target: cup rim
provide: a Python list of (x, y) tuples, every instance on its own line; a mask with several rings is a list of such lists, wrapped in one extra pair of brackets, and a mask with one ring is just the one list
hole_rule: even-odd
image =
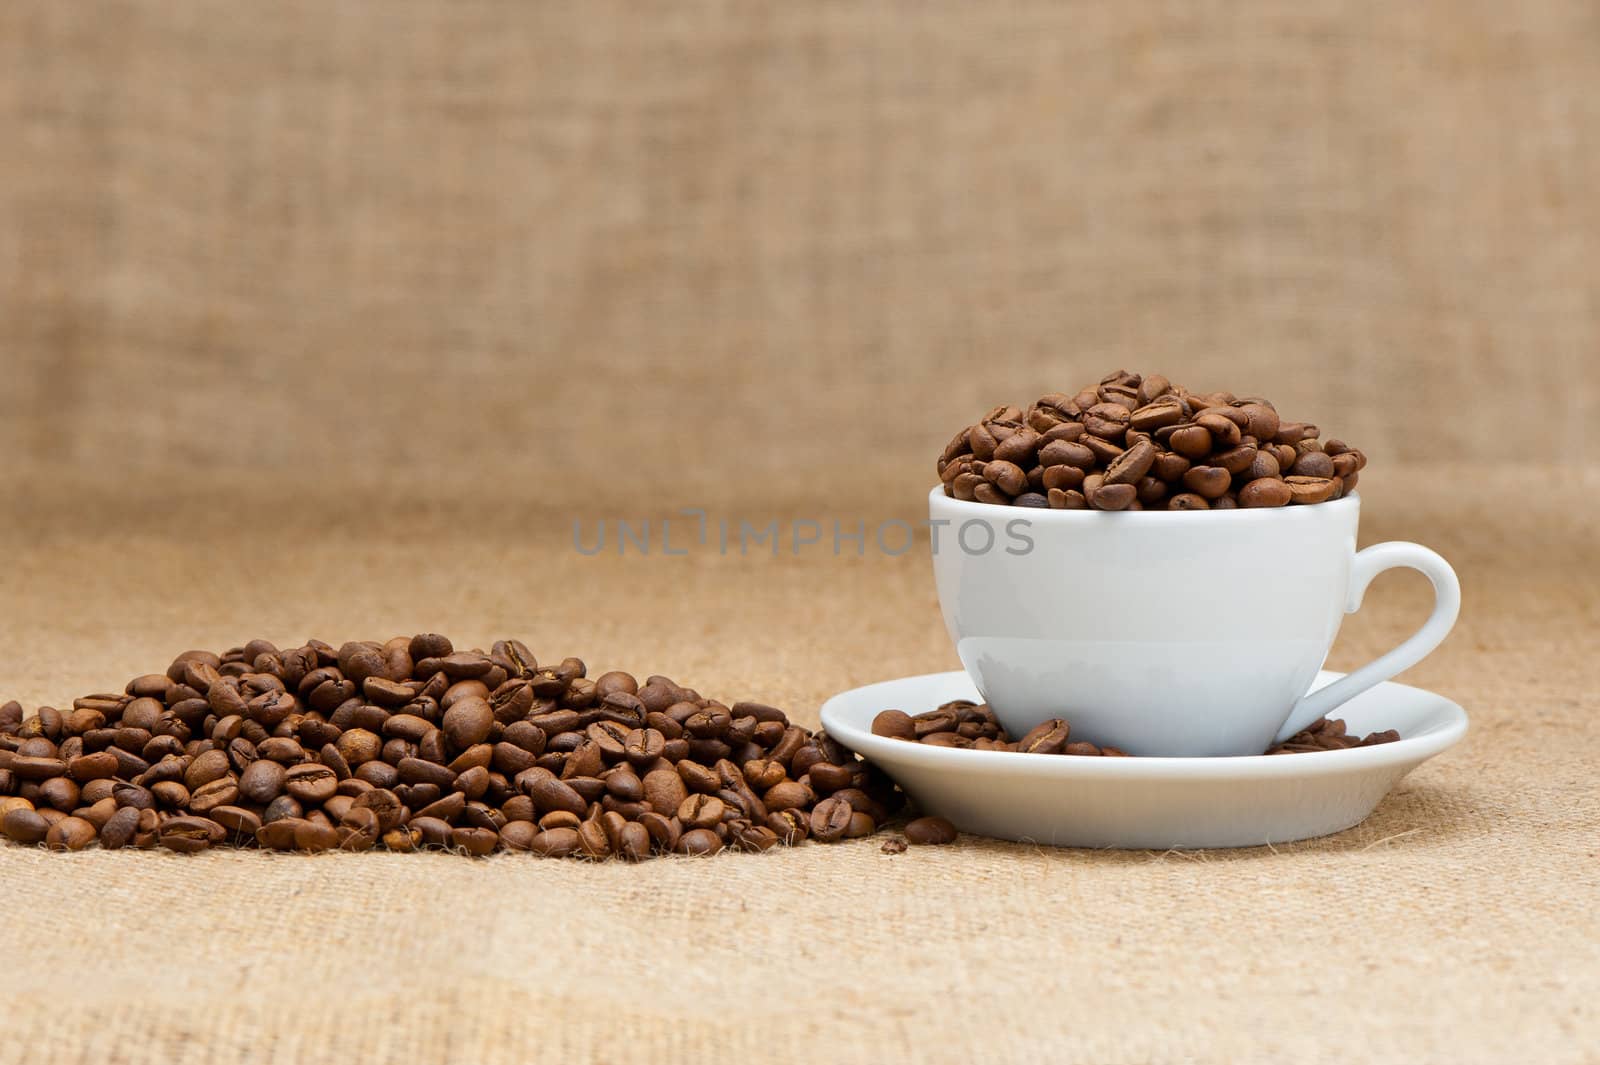
[(1009, 515), (1012, 520), (1021, 519), (1040, 524), (1065, 524), (1089, 522), (1148, 523), (1173, 523), (1192, 521), (1243, 523), (1290, 520), (1314, 520), (1304, 515), (1320, 513), (1332, 516), (1348, 509), (1359, 509), (1360, 493), (1353, 492), (1336, 500), (1329, 500), (1321, 503), (1271, 508), (1239, 508), (1228, 510), (1173, 511), (1169, 510), (1121, 511), (1076, 510), (1017, 507), (963, 500), (945, 495), (943, 484), (938, 484), (929, 491), (929, 507), (940, 506), (978, 518), (988, 519)]

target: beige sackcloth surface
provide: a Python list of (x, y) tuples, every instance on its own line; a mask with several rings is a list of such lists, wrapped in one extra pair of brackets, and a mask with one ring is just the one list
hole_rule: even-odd
[[(878, 839), (757, 856), (595, 866), (511, 857), (52, 854), (0, 846), (0, 1062), (761, 1062), (1600, 1061), (1600, 804), (1593, 743), (1600, 602), (1595, 416), (1600, 415), (1600, 18), (1590, 0), (1242, 3), (389, 3), (13, 3), (0, 5), (0, 694), (35, 705), (115, 686), (188, 648), (445, 631), (466, 645), (520, 635), (541, 655), (671, 675), (712, 695), (776, 702), (811, 724), (824, 697), (855, 684), (957, 666), (940, 622), (925, 551), (833, 555), (831, 527), (921, 519), (934, 453), (988, 406), (1082, 385), (1116, 366), (1162, 371), (1190, 386), (1261, 393), (1368, 451), (1362, 541), (1417, 539), (1458, 566), (1465, 597), (1458, 631), (1403, 679), (1457, 699), (1473, 719), (1466, 741), (1409, 776), (1364, 825), (1327, 839), (1230, 853), (1089, 853), (974, 840), (887, 856)], [(1328, 663), (1346, 670), (1400, 641), (1427, 612), (1426, 582), (1400, 573), (1374, 586)], [(691, 506), (716, 519), (820, 523), (823, 546), (726, 557), (682, 537)], [(678, 556), (577, 552), (571, 525), (673, 517)]]

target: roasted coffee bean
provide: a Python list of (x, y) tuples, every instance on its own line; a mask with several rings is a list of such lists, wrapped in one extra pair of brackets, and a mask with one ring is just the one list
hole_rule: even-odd
[(337, 829), (330, 822), (305, 819), (293, 828), (292, 845), (294, 849), (312, 853), (332, 850), (338, 847), (340, 841)]
[(317, 804), (325, 801), (336, 793), (339, 783), (336, 774), (330, 769), (319, 764), (309, 763), (291, 767), (285, 774), (284, 787), (287, 794), (304, 803)]
[(1153, 466), (1158, 450), (1149, 440), (1140, 440), (1130, 446), (1114, 461), (1105, 470), (1105, 485), (1136, 485), (1143, 479)]
[(488, 702), (477, 697), (457, 702), (444, 712), (442, 727), (446, 736), (455, 749), (462, 750), (485, 741), (490, 735), (495, 722), (494, 714)]
[(1137, 497), (1137, 489), (1133, 484), (1121, 483), (1117, 484), (1103, 484), (1091, 492), (1085, 494), (1090, 508), (1105, 511), (1119, 511), (1124, 510), (1134, 503)]
[(768, 789), (762, 796), (763, 801), (769, 810), (809, 809), (816, 800), (816, 794), (809, 786), (798, 781), (785, 780)]
[(97, 840), (98, 832), (94, 825), (85, 819), (74, 816), (67, 816), (50, 825), (44, 837), (44, 841), (49, 849), (59, 851), (80, 851)]
[(91, 803), (86, 799), (82, 800), (83, 805), (73, 811), (74, 815), (89, 821), (96, 829), (97, 833), (103, 828), (105, 824), (118, 809), (114, 801), (108, 797), (102, 800), (98, 800)]
[(636, 862), (647, 859), (651, 856), (652, 840), (645, 826), (636, 822), (626, 822), (620, 828), (617, 839), (613, 845), (614, 852), (624, 860)]
[(1292, 475), (1284, 479), (1290, 494), (1290, 502), (1297, 504), (1313, 504), (1326, 501), (1333, 496), (1335, 489), (1335, 481), (1328, 477)]
[(820, 801), (812, 810), (809, 823), (811, 837), (825, 843), (835, 842), (843, 837), (850, 826), (852, 816), (854, 812), (849, 803), (835, 796)]
[(0, 829), (8, 838), (17, 843), (32, 844), (43, 842), (50, 828), (50, 823), (39, 813), (30, 807), (16, 807), (7, 811), (0, 821)]
[(540, 830), (534, 823), (527, 821), (513, 821), (508, 823), (499, 830), (499, 842), (509, 850), (524, 851), (531, 850), (534, 838), (539, 834)]
[(896, 739), (917, 740), (917, 725), (910, 715), (902, 710), (886, 710), (872, 718), (872, 735), (877, 736), (886, 736)]
[(398, 759), (396, 769), (399, 780), (409, 784), (432, 784), (442, 789), (452, 787), (458, 775), (446, 766), (417, 757), (406, 756)]
[(99, 838), (102, 847), (109, 850), (121, 849), (131, 844), (138, 829), (140, 818), (140, 811), (130, 807), (121, 807), (100, 827)]
[(191, 793), (188, 808), (195, 813), (209, 816), (216, 807), (231, 805), (238, 801), (239, 793), (237, 782), (229, 776), (207, 782)]
[(680, 805), (676, 815), (686, 828), (712, 828), (722, 820), (726, 807), (718, 797), (702, 794), (689, 795)]
[(116, 755), (103, 751), (98, 753), (81, 755), (73, 758), (67, 763), (67, 771), (74, 780), (83, 783), (99, 779), (107, 779), (115, 776), (120, 764)]
[(27, 782), (39, 782), (64, 775), (68, 770), (65, 760), (53, 757), (28, 756), (19, 754), (7, 756), (7, 752), (0, 752), (0, 768), (8, 769), (17, 780)]
[(287, 778), (287, 771), (279, 762), (259, 760), (248, 765), (241, 774), (238, 787), (241, 798), (246, 802), (262, 804), (269, 803), (283, 793)]
[(181, 815), (169, 819), (161, 823), (158, 830), (158, 840), (161, 847), (185, 854), (196, 853), (224, 840), (226, 834), (220, 825), (206, 818), (188, 815)]
[(1095, 453), (1086, 445), (1073, 441), (1057, 440), (1043, 445), (1038, 454), (1039, 465), (1048, 468), (1060, 466), (1082, 470), (1088, 470), (1094, 466), (1096, 458)]
[(370, 850), (377, 842), (382, 833), (375, 813), (371, 809), (351, 807), (340, 818), (337, 828), (339, 841), (338, 848), (343, 851), (356, 852)]
[(1193, 466), (1183, 475), (1182, 483), (1186, 490), (1208, 500), (1214, 500), (1227, 492), (1231, 484), (1231, 475), (1224, 468), (1212, 466)]
[(957, 828), (949, 821), (941, 817), (922, 817), (911, 821), (905, 826), (904, 833), (908, 842), (915, 845), (942, 845), (954, 842), (958, 835)]
[(235, 835), (247, 839), (253, 838), (262, 826), (261, 818), (254, 812), (240, 807), (224, 805), (217, 807), (210, 811), (209, 818)]
[[(1028, 483), (1027, 475), (1023, 469), (1012, 462), (997, 459), (987, 463), (983, 475), (992, 485), (1007, 496), (1016, 496), (1026, 491)], [(975, 490), (975, 496), (981, 498), (984, 486), (978, 486)]]
[(852, 786), (856, 772), (852, 769), (829, 763), (819, 763), (810, 767), (808, 771), (812, 788), (820, 794), (828, 794)]
[(1035, 753), (1046, 754), (1058, 752), (1067, 744), (1071, 728), (1065, 720), (1057, 718), (1043, 722), (1021, 738), (1018, 742), (1017, 749), (1025, 753)]
[(1293, 494), (1289, 485), (1283, 480), (1276, 478), (1262, 478), (1248, 482), (1238, 493), (1238, 506), (1242, 508), (1261, 508), (1285, 506), (1291, 501)]
[(699, 856), (717, 854), (723, 847), (723, 841), (716, 833), (704, 828), (685, 831), (679, 839), (674, 849), (678, 853), (691, 856)]
[(587, 810), (588, 805), (582, 796), (567, 783), (542, 770), (532, 768), (518, 778), (519, 786), (533, 801), (540, 813), (558, 810), (566, 811), (581, 817)]
[(533, 836), (529, 843), (529, 850), (536, 854), (547, 857), (568, 857), (578, 852), (582, 842), (578, 830), (570, 827), (559, 827), (543, 830)]

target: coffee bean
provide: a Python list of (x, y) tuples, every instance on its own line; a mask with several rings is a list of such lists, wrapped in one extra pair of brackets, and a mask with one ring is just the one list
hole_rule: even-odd
[(1065, 720), (1057, 718), (1043, 722), (1028, 733), (1018, 742), (1018, 750), (1027, 753), (1038, 753), (1045, 754), (1057, 752), (1067, 743), (1071, 728)]
[(904, 833), (908, 842), (915, 845), (944, 845), (954, 842), (958, 835), (957, 828), (944, 817), (920, 817), (905, 825)]
[(25, 807), (17, 807), (8, 810), (0, 821), (0, 829), (8, 838), (17, 843), (32, 844), (44, 841), (51, 825), (38, 811)]
[[(213, 842), (221, 842), (225, 835), (220, 826), (206, 818), (186, 815), (171, 818), (160, 824), (158, 831), (158, 842), (164, 848), (186, 854), (196, 853), (209, 848)], [(218, 838), (213, 840), (214, 832)]]
[(212, 809), (209, 814), (210, 819), (236, 835), (246, 839), (253, 838), (262, 826), (261, 818), (255, 813), (242, 807), (224, 805)]
[(484, 741), (489, 737), (495, 721), (493, 712), (488, 702), (482, 699), (474, 698), (455, 703), (444, 713), (442, 726), (447, 738), (456, 750), (463, 750)]
[(443, 789), (451, 787), (458, 776), (446, 766), (418, 757), (405, 756), (399, 759), (396, 768), (399, 780), (409, 784), (431, 784)]
[(26, 756), (0, 751), (0, 768), (8, 769), (17, 780), (27, 782), (38, 782), (61, 776), (67, 772), (67, 764), (64, 760), (54, 757)]
[(542, 830), (531, 838), (528, 849), (536, 854), (547, 857), (566, 857), (577, 853), (582, 843), (578, 830), (569, 826)]
[(1290, 493), (1290, 502), (1297, 504), (1313, 504), (1323, 502), (1331, 498), (1335, 490), (1335, 482), (1328, 477), (1293, 475), (1283, 479)]
[(613, 846), (614, 852), (625, 860), (635, 862), (648, 859), (651, 855), (652, 839), (645, 826), (637, 822), (626, 822), (620, 828), (617, 839)]
[(901, 739), (912, 740), (916, 738), (915, 724), (909, 715), (900, 710), (884, 710), (874, 718), (872, 725), (872, 734)]
[[(542, 775), (536, 775), (520, 785), (522, 789), (533, 801), (536, 808), (541, 812), (560, 810), (582, 816), (587, 810), (588, 805), (582, 796), (567, 783), (543, 771), (537, 771)], [(645, 784), (648, 790), (648, 779)]]
[(98, 832), (94, 825), (82, 818), (74, 816), (67, 816), (50, 825), (44, 837), (44, 841), (49, 849), (57, 851), (79, 851), (87, 847), (97, 839)]
[(989, 482), (1010, 496), (1016, 496), (1025, 492), (1028, 486), (1027, 475), (1022, 468), (1011, 462), (997, 459), (987, 464), (983, 475)]
[(379, 832), (387, 832), (398, 826), (406, 816), (406, 811), (396, 795), (388, 789), (374, 788), (357, 797), (352, 805), (352, 809), (370, 809), (377, 819)]
[(1183, 475), (1182, 481), (1185, 488), (1191, 493), (1198, 495), (1207, 500), (1215, 500), (1224, 494), (1231, 486), (1231, 475), (1224, 469), (1212, 466), (1194, 466)]
[(1137, 495), (1137, 488), (1133, 484), (1120, 483), (1118, 484), (1101, 484), (1092, 494), (1086, 493), (1088, 504), (1093, 509), (1107, 511), (1120, 511), (1126, 509), (1135, 502)]
[(842, 838), (850, 826), (853, 810), (847, 802), (836, 796), (819, 801), (812, 811), (809, 824), (811, 837), (825, 843), (830, 843)]
[(1084, 413), (1082, 421), (1089, 435), (1105, 439), (1117, 439), (1129, 428), (1132, 414), (1124, 404), (1112, 402), (1103, 402), (1093, 406)]
[(340, 841), (337, 829), (330, 823), (304, 820), (294, 826), (292, 834), (292, 849), (308, 852), (321, 852), (336, 849)]
[(196, 814), (209, 815), (216, 807), (231, 805), (238, 801), (239, 793), (236, 781), (230, 776), (211, 781), (193, 792), (190, 797), (188, 808)]
[(693, 856), (709, 855), (717, 853), (723, 848), (723, 841), (716, 833), (703, 828), (683, 832), (674, 849), (681, 854)]
[(1181, 403), (1175, 399), (1163, 398), (1140, 407), (1132, 412), (1130, 419), (1130, 426), (1137, 430), (1149, 432), (1177, 424), (1183, 420), (1184, 414)]
[(339, 782), (333, 770), (319, 764), (309, 763), (295, 766), (287, 770), (284, 780), (284, 787), (287, 794), (303, 803), (317, 804), (325, 801), (336, 793)]
[(418, 816), (409, 823), (409, 835), (416, 847), (442, 849), (450, 846), (452, 828), (446, 821), (433, 817)]
[(100, 752), (76, 757), (67, 762), (67, 771), (74, 780), (83, 783), (99, 779), (108, 779), (114, 777), (120, 765), (117, 756), (108, 752)]
[(259, 759), (247, 766), (241, 774), (238, 787), (241, 798), (246, 802), (262, 804), (269, 803), (283, 792), (286, 783), (287, 771), (280, 763)]
[(677, 811), (678, 819), (688, 828), (711, 828), (721, 822), (725, 811), (725, 805), (720, 798), (703, 794), (694, 794), (687, 797), (680, 805)]
[(1247, 483), (1238, 493), (1238, 506), (1244, 508), (1279, 507), (1289, 504), (1293, 494), (1287, 482), (1277, 478), (1262, 478)]
[(100, 827), (99, 838), (102, 847), (109, 850), (117, 850), (131, 844), (138, 829), (140, 818), (140, 811), (130, 807), (121, 807)]
[(1141, 440), (1131, 446), (1106, 468), (1105, 485), (1136, 485), (1151, 469), (1159, 450), (1148, 440)]
[(1077, 441), (1057, 440), (1043, 445), (1038, 454), (1039, 465), (1046, 468), (1061, 466), (1083, 470), (1091, 469), (1095, 462), (1095, 452)]

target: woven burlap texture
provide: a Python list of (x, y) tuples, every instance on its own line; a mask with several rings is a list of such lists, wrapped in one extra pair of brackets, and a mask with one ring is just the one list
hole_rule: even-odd
[[(924, 544), (903, 557), (805, 552), (584, 557), (571, 547), (572, 521), (661, 518), (696, 504), (733, 521), (917, 521), (943, 439), (991, 405), (1078, 386), (1119, 364), (1270, 397), (1369, 451), (1362, 538), (1427, 542), (1460, 568), (1465, 600), (1458, 632), (1403, 679), (1459, 700), (1474, 723), (1465, 742), (1410, 776), (1364, 825), (1322, 841), (1208, 854), (1059, 852), (977, 840), (890, 857), (876, 842), (630, 867), (444, 856), (66, 855), (0, 846), (0, 1062), (281, 1063), (767, 1062), (1594, 1061), (1600, 1040), (1600, 831), (1592, 741), (1600, 593), (1593, 421), (1600, 411), (1599, 21), (1589, 0), (1243, 3), (516, 3), (510, 2), (0, 3), (0, 697), (55, 704), (153, 669), (184, 648), (445, 631), (469, 645), (518, 634), (541, 655), (672, 675), (715, 696), (778, 702), (807, 723), (835, 690), (957, 665), (939, 620)], [(1375, 584), (1329, 662), (1346, 670), (1401, 640), (1427, 611), (1425, 583), (1402, 573)]]
[[(796, 1060), (881, 1061), (1589, 1060), (1600, 1025), (1600, 853), (1592, 743), (1597, 508), (1544, 507), (1531, 513), (1471, 501), (1473, 481), (1458, 476), (1430, 493), (1394, 471), (1369, 479), (1363, 541), (1406, 536), (1435, 545), (1459, 567), (1466, 595), (1461, 624), (1444, 647), (1405, 677), (1461, 701), (1473, 719), (1466, 741), (1409, 776), (1366, 824), (1327, 839), (1246, 851), (1193, 854), (1068, 852), (979, 840), (885, 856), (878, 839), (778, 853), (599, 867), (510, 856), (481, 861), (442, 856), (95, 853), (64, 856), (0, 846), (0, 876), (11, 904), (0, 931), (8, 1010), (0, 1060), (168, 1062), (436, 1062)], [(258, 633), (282, 642), (440, 629), (472, 644), (521, 633), (542, 657), (584, 654), (595, 667), (665, 672), (719, 696), (776, 702), (811, 724), (826, 695), (863, 682), (957, 666), (937, 614), (926, 554), (834, 558), (830, 550), (728, 557), (698, 546), (685, 557), (581, 556), (570, 545), (571, 512), (518, 506), (460, 533), (470, 504), (374, 530), (378, 505), (332, 502), (286, 518), (100, 495), (112, 518), (72, 520), (86, 494), (62, 502), (32, 487), (33, 508), (3, 530), (5, 693), (32, 703), (111, 686), (190, 645), (224, 647)], [(1348, 622), (1330, 666), (1348, 669), (1396, 642), (1426, 613), (1427, 585), (1412, 574), (1383, 578)], [(1489, 482), (1494, 495), (1593, 496), (1600, 482), (1517, 470)], [(871, 504), (843, 504), (793, 517), (878, 521)]]

